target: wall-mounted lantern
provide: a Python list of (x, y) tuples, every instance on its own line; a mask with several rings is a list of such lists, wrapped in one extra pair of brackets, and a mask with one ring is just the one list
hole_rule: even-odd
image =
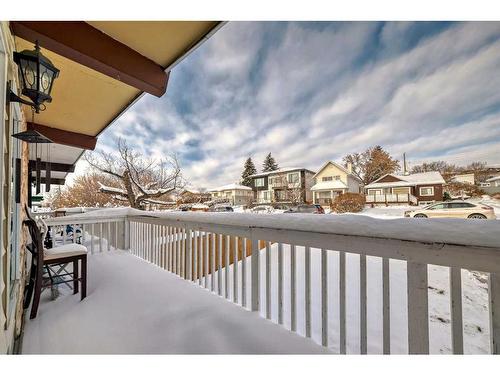
[(50, 60), (41, 53), (38, 41), (36, 41), (35, 50), (25, 50), (21, 52), (14, 52), (14, 60), (18, 66), (22, 87), (21, 93), (31, 99), (31, 102), (23, 99), (18, 96), (9, 88), (9, 98), (10, 102), (19, 102), (23, 104), (30, 105), (38, 114), (43, 103), (53, 101), (50, 95), (54, 81), (59, 76), (59, 70), (52, 64)]

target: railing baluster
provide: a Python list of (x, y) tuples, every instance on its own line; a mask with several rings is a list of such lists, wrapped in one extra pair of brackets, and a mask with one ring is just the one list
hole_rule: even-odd
[[(247, 285), (246, 281), (247, 277), (247, 259), (246, 259), (248, 254), (247, 249), (247, 238), (242, 238), (242, 248), (241, 271), (242, 277), (241, 275), (242, 283), (241, 288), (242, 292), (241, 297), (242, 302), (242, 306), (245, 307), (247, 306)], [(251, 251), (254, 251), (253, 247)]]
[(304, 266), (305, 268), (304, 272), (305, 278), (305, 329), (307, 338), (311, 338), (311, 266), (310, 262), (311, 258), (311, 251), (310, 247), (305, 247), (305, 262)]
[(217, 279), (218, 283), (218, 293), (221, 297), (223, 293), (222, 288), (222, 241), (223, 235), (219, 233), (218, 237), (219, 241), (218, 252), (218, 275)]
[(86, 244), (86, 226), (85, 224), (81, 224), (81, 231), (82, 235), (81, 240), (81, 244), (84, 245)]
[[(118, 244), (118, 236), (119, 224), (118, 222), (114, 222), (114, 247), (116, 251), (120, 246)], [(125, 230), (127, 230), (126, 225), (127, 225), (125, 221), (123, 224), (125, 226), (124, 229)], [(123, 247), (126, 249), (126, 245), (124, 243)]]
[(451, 333), (453, 354), (463, 354), (463, 329), (462, 306), (462, 298), (461, 275), (461, 268), (450, 267), (450, 300), (451, 322)]
[(172, 273), (172, 228), (173, 227), (169, 226), (167, 228), (167, 263), (168, 271)]
[(198, 278), (198, 231), (195, 229), (193, 232), (194, 251), (193, 254), (193, 281), (196, 282)]
[(490, 318), (490, 338), (491, 354), (500, 354), (500, 275), (496, 273), (490, 273), (488, 283), (489, 310)]
[[(91, 254), (94, 254), (94, 223), (90, 224), (90, 244)], [(55, 239), (53, 239), (54, 243), (54, 247), (55, 245)]]
[(225, 298), (229, 300), (229, 294), (230, 276), (230, 272), (229, 274), (230, 268), (230, 236), (226, 234), (225, 239), (225, 290)]
[(211, 244), (212, 242), (211, 251), (211, 291), (214, 292), (215, 290), (215, 276), (216, 266), (215, 268), (216, 261), (216, 257), (215, 248), (216, 244), (215, 237), (215, 233), (211, 233)]
[(266, 319), (271, 319), (271, 248), (270, 244), (267, 240), (266, 243), (266, 296)]
[(172, 227), (172, 273), (177, 274), (177, 229), (176, 227)]
[(252, 248), (253, 249), (251, 257), (251, 311), (260, 311), (260, 263), (259, 259), (260, 255), (260, 251), (258, 247), (258, 240), (252, 236), (251, 240)]
[(382, 273), (383, 295), (383, 354), (390, 354), (390, 275), (389, 258), (383, 258), (382, 263)]
[(66, 243), (66, 226), (64, 225), (62, 226), (63, 230), (63, 237), (62, 235), (63, 245), (67, 244)]
[(107, 250), (109, 253), (110, 249), (110, 240), (111, 236), (110, 231), (110, 222), (107, 222), (106, 225), (107, 244)]
[(366, 255), (360, 255), (360, 354), (367, 354), (367, 272)]
[(327, 250), (321, 248), (321, 319), (322, 345), (328, 348), (328, 265), (327, 263), (328, 259), (328, 255)]
[(177, 239), (176, 243), (177, 247), (177, 255), (176, 253), (177, 261), (177, 275), (180, 276), (181, 276), (182, 270), (181, 266), (182, 264), (182, 259), (181, 243), (182, 239), (181, 234), (182, 236), (182, 230), (181, 228), (177, 228)]
[(238, 237), (235, 236), (234, 239), (233, 260), (233, 302), (236, 303), (238, 302)]
[(99, 223), (99, 252), (102, 252), (103, 250), (103, 246), (102, 241), (103, 233), (102, 228), (103, 230), (103, 224), (101, 223)]
[(187, 265), (187, 232), (186, 228), (182, 228), (181, 231), (182, 235), (181, 242), (181, 247), (182, 251), (181, 258), (181, 265), (182, 277), (186, 279)]
[(345, 252), (339, 252), (339, 299), (340, 321), (340, 354), (346, 354), (346, 269), (346, 256)]
[(291, 322), (291, 331), (294, 332), (296, 331), (296, 245), (290, 245), (290, 279), (291, 301), (290, 300), (291, 307), (290, 312)]
[(206, 232), (204, 232), (204, 288), (208, 290), (208, 284), (209, 264), (209, 234)]
[(428, 284), (427, 265), (413, 262), (407, 262), (407, 283), (408, 305), (408, 345), (410, 354), (429, 354), (428, 306)]
[(186, 232), (185, 246), (186, 248), (185, 252), (186, 254), (186, 265), (187, 271), (186, 269), (185, 279), (190, 280), (192, 280), (192, 248), (191, 244), (192, 238), (192, 233), (191, 229), (187, 229)]
[(74, 224), (72, 225), (71, 226), (73, 235), (72, 236), (72, 242), (73, 244), (76, 243), (76, 225)]
[(202, 285), (203, 271), (203, 236), (200, 230), (198, 237), (199, 245), (199, 268), (198, 283), (200, 287)]
[(278, 247), (278, 322), (279, 324), (283, 324), (283, 286), (284, 288), (283, 281), (283, 244), (279, 242)]

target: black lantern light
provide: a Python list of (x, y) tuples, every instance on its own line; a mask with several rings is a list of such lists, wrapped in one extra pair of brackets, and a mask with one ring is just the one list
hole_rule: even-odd
[(21, 52), (14, 52), (14, 60), (18, 65), (22, 86), (22, 94), (31, 99), (31, 103), (19, 97), (10, 90), (10, 101), (23, 103), (32, 106), (38, 114), (41, 106), (44, 102), (49, 102), (53, 101), (50, 95), (54, 81), (59, 76), (59, 71), (40, 51), (40, 47), (38, 41), (36, 41), (35, 50), (25, 50)]

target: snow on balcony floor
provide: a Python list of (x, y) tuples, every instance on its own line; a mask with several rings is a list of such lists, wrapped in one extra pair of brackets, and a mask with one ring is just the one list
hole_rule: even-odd
[(80, 295), (71, 295), (68, 288), (59, 288), (65, 292), (54, 301), (50, 301), (50, 289), (43, 292), (37, 319), (26, 321), (22, 350), (24, 354), (126, 354), (139, 353), (192, 354), (211, 353), (231, 354), (328, 353), (325, 349), (318, 345), (252, 313), (125, 252), (114, 251), (89, 256), (88, 275), (88, 294), (86, 300), (80, 301)]

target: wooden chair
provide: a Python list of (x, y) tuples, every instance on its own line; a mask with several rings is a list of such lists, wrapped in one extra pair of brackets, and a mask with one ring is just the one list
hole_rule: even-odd
[[(79, 293), (79, 281), (81, 284), (81, 297), (82, 301), (86, 297), (87, 275), (87, 250), (85, 246), (79, 244), (73, 243), (60, 246), (49, 249), (43, 248), (43, 237), (39, 227), (36, 222), (31, 216), (28, 208), (26, 207), (26, 212), (27, 218), (23, 223), (28, 229), (32, 242), (27, 245), (27, 249), (32, 253), (32, 258), (29, 282), (25, 291), (24, 308), (27, 309), (33, 296), (33, 301), (30, 316), (30, 320), (36, 317), (41, 294), (43, 289), (59, 284), (73, 283), (74, 294)], [(74, 265), (71, 273), (65, 271), (57, 274), (57, 279), (52, 276), (51, 266), (63, 266), (70, 263)], [(81, 275), (79, 271), (79, 263), (81, 263)], [(44, 275), (44, 270), (47, 275)]]

